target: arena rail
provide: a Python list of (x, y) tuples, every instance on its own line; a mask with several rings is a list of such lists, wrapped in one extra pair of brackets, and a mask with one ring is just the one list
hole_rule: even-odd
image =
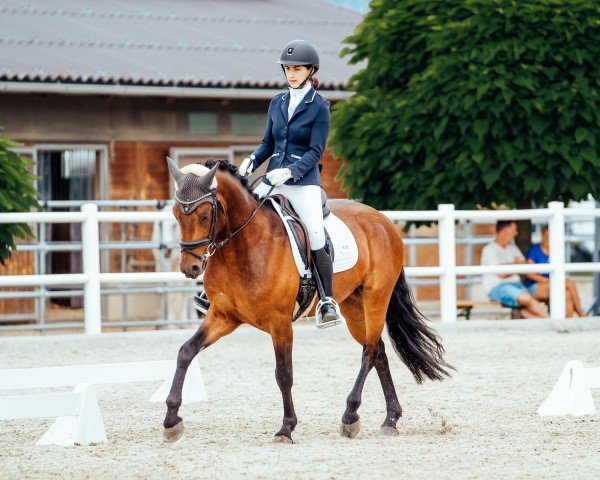
[[(70, 446), (77, 444), (83, 445), (106, 442), (104, 425), (93, 385), (140, 382), (162, 381), (161, 385), (148, 400), (152, 402), (165, 402), (176, 370), (176, 360), (169, 361), (154, 361), (16, 369), (0, 370), (0, 390), (17, 390), (77, 386), (73, 392), (0, 396), (0, 420), (15, 420), (33, 418), (58, 417), (51, 427), (36, 444)], [(185, 405), (208, 400), (198, 361), (194, 360), (186, 373), (182, 393), (182, 400)]]
[[(565, 209), (562, 202), (549, 202), (548, 208), (521, 210), (470, 210), (456, 211), (453, 204), (442, 204), (434, 211), (382, 211), (391, 221), (438, 221), (439, 267), (406, 267), (406, 275), (413, 277), (440, 277), (440, 314), (442, 322), (455, 322), (457, 318), (457, 276), (478, 275), (485, 273), (552, 273), (550, 280), (550, 313), (552, 318), (559, 319), (565, 318), (566, 309), (565, 289), (567, 272), (600, 272), (600, 262), (590, 263), (565, 263), (565, 216), (600, 218), (600, 208), (590, 209)], [(103, 222), (129, 222), (133, 223), (169, 220), (173, 215), (169, 212), (99, 212), (96, 204), (84, 204), (79, 212), (0, 213), (0, 223), (26, 222), (31, 223), (43, 221), (49, 223), (82, 222), (83, 274), (45, 275), (16, 275), (0, 277), (0, 287), (60, 284), (67, 285), (84, 284), (84, 333), (95, 334), (101, 333), (101, 318), (100, 285), (119, 282), (138, 283), (153, 283), (184, 279), (183, 274), (175, 272), (168, 273), (99, 273), (99, 250), (98, 223)], [(543, 219), (548, 221), (550, 233), (550, 263), (543, 265), (461, 266), (456, 266), (456, 221), (475, 219), (498, 220)]]

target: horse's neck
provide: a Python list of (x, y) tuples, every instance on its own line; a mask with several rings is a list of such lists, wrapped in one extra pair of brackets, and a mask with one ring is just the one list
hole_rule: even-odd
[[(219, 178), (218, 190), (220, 199), (225, 209), (224, 220), (226, 224), (217, 237), (220, 242), (248, 222), (247, 226), (237, 233), (225, 247), (217, 250), (209, 262), (205, 276), (205, 282), (212, 284), (213, 288), (225, 289), (248, 285), (257, 280), (256, 276), (260, 269), (257, 270), (256, 258), (266, 258), (272, 253), (276, 258), (279, 253), (273, 241), (273, 234), (280, 228), (285, 229), (275, 216), (275, 212), (265, 205), (259, 208), (259, 202), (235, 178), (224, 175), (223, 181)], [(252, 264), (252, 268), (248, 268), (248, 264)], [(256, 210), (255, 215), (249, 220)], [(260, 262), (259, 267), (265, 262)]]
[[(257, 202), (251, 194), (240, 184), (238, 180), (228, 175), (224, 175), (219, 181), (219, 188), (222, 203), (225, 210), (225, 224), (223, 230), (223, 234), (230, 235), (247, 221), (258, 206)], [(241, 231), (239, 235), (244, 234)]]

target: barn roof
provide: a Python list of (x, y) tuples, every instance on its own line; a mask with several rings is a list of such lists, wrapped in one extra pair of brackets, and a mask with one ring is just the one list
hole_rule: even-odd
[(0, 0), (0, 82), (40, 82), (109, 85), (227, 88), (281, 88), (285, 83), (279, 66), (275, 63), (284, 44), (295, 38), (306, 38), (318, 48), (321, 59), (321, 69), (318, 75), (322, 89), (342, 89), (358, 67), (346, 65), (346, 61), (339, 58), (343, 39), (351, 34), (363, 17), (358, 12), (321, 0), (149, 0), (141, 1), (99, 0)]

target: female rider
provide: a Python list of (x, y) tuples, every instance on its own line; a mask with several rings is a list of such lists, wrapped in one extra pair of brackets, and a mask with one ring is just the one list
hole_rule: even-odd
[[(321, 317), (321, 327), (337, 325), (340, 320), (339, 308), (332, 297), (333, 291), (332, 285), (333, 269), (331, 259), (324, 249), (325, 239), (321, 197), (321, 178), (318, 164), (324, 152), (330, 125), (330, 103), (316, 92), (318, 81), (314, 76), (319, 68), (319, 57), (316, 48), (306, 40), (293, 40), (285, 46), (277, 63), (281, 64), (290, 90), (274, 97), (269, 106), (266, 130), (261, 143), (251, 155), (245, 158), (239, 169), (241, 175), (248, 175), (265, 161), (269, 161), (265, 178), (255, 191), (261, 198), (274, 186), (272, 193), (285, 195), (307, 228), (313, 259), (325, 293), (317, 307)], [(202, 299), (195, 297), (198, 304)]]

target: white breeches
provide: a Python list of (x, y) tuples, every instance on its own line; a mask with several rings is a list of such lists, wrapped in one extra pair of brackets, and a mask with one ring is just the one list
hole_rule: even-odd
[[(317, 185), (282, 185), (274, 188), (271, 194), (282, 194), (287, 198), (306, 227), (308, 232), (310, 245), (311, 250), (319, 250), (325, 246), (324, 222), (323, 217), (321, 199), (321, 187)], [(257, 195), (262, 198), (269, 192), (270, 186), (262, 182), (253, 190)]]

